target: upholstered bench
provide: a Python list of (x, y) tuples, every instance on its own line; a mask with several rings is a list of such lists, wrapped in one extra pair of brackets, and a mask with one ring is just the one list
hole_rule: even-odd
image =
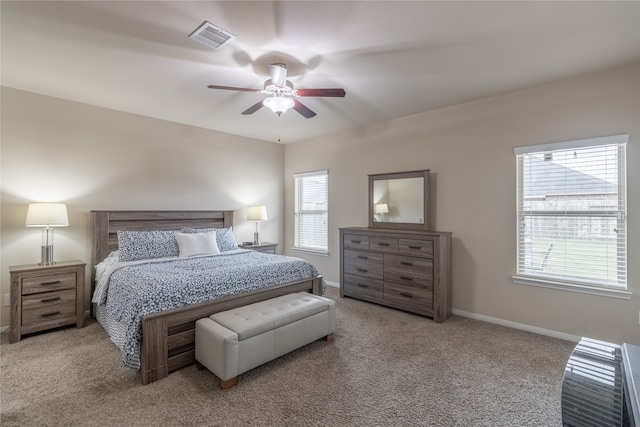
[(333, 300), (305, 292), (289, 294), (211, 315), (196, 322), (195, 341), (195, 357), (199, 367), (206, 367), (221, 380), (220, 387), (224, 389), (232, 387), (237, 384), (237, 376), (247, 371), (319, 339), (324, 338), (331, 342), (335, 328), (335, 304)]

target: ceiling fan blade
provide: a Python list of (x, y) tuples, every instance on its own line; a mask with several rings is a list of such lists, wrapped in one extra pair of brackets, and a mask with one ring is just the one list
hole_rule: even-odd
[(263, 101), (261, 100), (241, 113), (241, 114), (245, 115), (249, 115), (254, 113), (263, 107)]
[(211, 89), (218, 89), (227, 90), (240, 91), (249, 92), (260, 93), (261, 91), (260, 89), (246, 88), (231, 87), (225, 86), (211, 85), (206, 86)]
[(283, 88), (286, 84), (287, 74), (287, 70), (285, 65), (280, 63), (276, 63), (269, 65), (272, 84), (279, 88)]
[(341, 88), (335, 88), (333, 89), (297, 89), (296, 92), (297, 95), (303, 97), (311, 96), (318, 97), (344, 97), (346, 94), (345, 90)]
[(317, 114), (311, 110), (307, 107), (298, 101), (294, 99), (294, 105), (292, 108), (306, 118), (311, 118), (313, 117)]

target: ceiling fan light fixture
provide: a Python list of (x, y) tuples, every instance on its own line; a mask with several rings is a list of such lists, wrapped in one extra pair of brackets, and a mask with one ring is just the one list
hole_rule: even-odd
[(275, 96), (267, 98), (263, 101), (263, 105), (267, 107), (271, 110), (278, 115), (280, 115), (295, 105), (295, 101), (293, 99), (286, 97), (282, 97)]

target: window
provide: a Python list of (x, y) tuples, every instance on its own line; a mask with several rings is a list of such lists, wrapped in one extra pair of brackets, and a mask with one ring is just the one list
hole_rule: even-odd
[(328, 253), (328, 170), (294, 174), (295, 183), (294, 242), (294, 249), (326, 254)]
[(608, 295), (626, 297), (627, 292), (617, 295), (615, 291), (625, 291), (627, 279), (626, 218), (626, 189), (625, 150), (628, 134), (608, 137), (516, 148), (517, 170), (517, 273), (513, 280), (519, 283), (534, 284)]

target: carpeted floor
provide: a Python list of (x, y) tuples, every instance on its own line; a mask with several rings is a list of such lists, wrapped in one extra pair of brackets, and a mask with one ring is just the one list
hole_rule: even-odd
[(334, 342), (318, 341), (240, 376), (238, 387), (225, 391), (219, 390), (217, 379), (209, 372), (187, 367), (158, 382), (143, 387), (138, 374), (122, 367), (117, 349), (100, 326), (92, 319), (84, 329), (69, 328), (29, 337), (9, 346), (6, 334), (1, 337), (0, 360), (0, 425), (6, 426), (413, 426), (561, 426), (560, 399), (563, 370), (575, 343), (455, 316), (440, 324), (419, 316), (351, 299), (341, 299), (337, 288), (328, 288), (327, 296), (337, 301), (336, 333)]

